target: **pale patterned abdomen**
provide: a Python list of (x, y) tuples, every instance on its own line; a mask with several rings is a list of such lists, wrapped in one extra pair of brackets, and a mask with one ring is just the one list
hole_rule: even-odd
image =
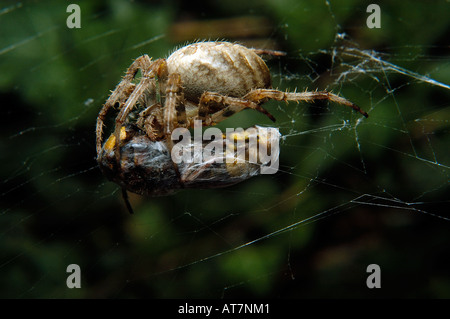
[(215, 92), (227, 96), (238, 97), (242, 97), (251, 90), (257, 88), (271, 88), (271, 79), (269, 69), (263, 60), (255, 53), (252, 50), (240, 45), (226, 42), (201, 42), (186, 46), (172, 53), (167, 59), (167, 65), (169, 73), (176, 73), (180, 74), (186, 99), (196, 103), (204, 91)]

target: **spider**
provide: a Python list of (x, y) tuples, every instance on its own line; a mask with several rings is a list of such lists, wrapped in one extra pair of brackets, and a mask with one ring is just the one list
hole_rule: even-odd
[[(327, 91), (283, 92), (272, 88), (270, 71), (260, 55), (284, 55), (277, 51), (251, 49), (238, 44), (226, 42), (199, 42), (182, 47), (175, 51), (166, 59), (158, 59), (154, 61), (147, 55), (139, 56), (127, 70), (125, 75), (106, 101), (98, 115), (96, 129), (96, 139), (97, 161), (104, 172), (108, 172), (110, 179), (119, 183), (126, 199), (126, 189), (143, 194), (161, 195), (167, 193), (171, 187), (178, 188), (196, 184), (182, 180), (183, 167), (179, 168), (176, 164), (172, 163), (174, 171), (179, 180), (173, 184), (165, 184), (161, 174), (157, 176), (154, 182), (136, 187), (133, 183), (141, 183), (134, 178), (130, 181), (123, 181), (126, 177), (123, 173), (133, 165), (138, 166), (135, 162), (126, 161), (126, 157), (135, 158), (132, 144), (150, 152), (160, 146), (160, 142), (167, 146), (169, 154), (173, 147), (172, 132), (177, 128), (192, 128), (195, 120), (200, 120), (203, 126), (212, 126), (245, 109), (252, 109), (264, 114), (274, 121), (274, 117), (261, 106), (270, 99), (281, 101), (302, 101), (327, 100), (350, 107), (367, 117), (369, 115), (352, 102)], [(109, 110), (114, 107), (119, 110), (115, 123), (114, 132), (102, 148), (104, 121)], [(131, 122), (135, 109), (139, 111), (137, 119), (133, 124), (137, 127), (125, 129)], [(158, 165), (167, 164), (170, 159), (164, 157), (160, 162), (154, 162), (154, 169), (159, 169)], [(145, 169), (133, 177), (146, 178)], [(134, 83), (136, 75), (140, 70), (141, 76), (137, 84)], [(232, 176), (238, 176), (241, 170), (234, 170)], [(141, 138), (136, 143), (135, 135)], [(161, 185), (156, 184), (159, 177)], [(153, 190), (145, 189), (153, 186)]]
[[(253, 109), (264, 114), (274, 121), (274, 117), (261, 105), (269, 99), (280, 101), (300, 101), (327, 100), (350, 107), (367, 117), (369, 115), (352, 102), (327, 91), (283, 92), (272, 88), (270, 70), (258, 54), (268, 54), (279, 55), (279, 52), (273, 51), (250, 49), (238, 44), (226, 42), (200, 42), (185, 46), (175, 51), (166, 59), (158, 59), (154, 61), (147, 55), (140, 56), (131, 64), (122, 80), (108, 98), (98, 115), (96, 130), (96, 143), (97, 155), (100, 155), (102, 147), (103, 123), (108, 111), (115, 106), (120, 110), (115, 120), (114, 137), (119, 141), (120, 130), (127, 120), (131, 111), (138, 105), (143, 109), (139, 114), (137, 125), (145, 131), (150, 140), (155, 141), (166, 140), (169, 146), (172, 145), (171, 134), (176, 127), (192, 127), (195, 119), (201, 119), (203, 126), (214, 125), (245, 109)], [(119, 160), (120, 143), (116, 143), (114, 153)], [(141, 78), (137, 85), (132, 82), (140, 70)]]

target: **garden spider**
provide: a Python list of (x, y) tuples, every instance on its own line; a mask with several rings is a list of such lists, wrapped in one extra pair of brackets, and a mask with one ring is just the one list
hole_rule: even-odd
[[(108, 98), (98, 116), (96, 130), (96, 147), (99, 162), (102, 146), (103, 123), (110, 108), (117, 106), (120, 111), (116, 118), (114, 134), (116, 141), (120, 141), (120, 130), (127, 120), (131, 111), (139, 104), (144, 110), (139, 113), (137, 125), (145, 131), (149, 139), (153, 141), (166, 140), (168, 145), (172, 145), (171, 134), (176, 127), (192, 127), (195, 119), (201, 120), (203, 126), (210, 126), (222, 121), (244, 109), (254, 109), (268, 116), (271, 120), (275, 121), (274, 117), (260, 105), (270, 99), (281, 101), (302, 101), (327, 100), (350, 107), (367, 117), (369, 115), (352, 102), (327, 91), (307, 91), (299, 93), (283, 92), (271, 88), (271, 77), (268, 67), (258, 54), (278, 54), (272, 51), (250, 49), (241, 45), (227, 42), (200, 42), (185, 46), (175, 51), (166, 59), (151, 60), (148, 55), (142, 55), (131, 64), (122, 80)], [(142, 77), (137, 85), (132, 82), (140, 69)], [(119, 159), (120, 142), (115, 147), (115, 156)]]

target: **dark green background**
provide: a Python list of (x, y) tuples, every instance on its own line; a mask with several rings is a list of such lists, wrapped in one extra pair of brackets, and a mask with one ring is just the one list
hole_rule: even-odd
[[(380, 2), (382, 29), (366, 28), (366, 1), (257, 1), (104, 1), (76, 1), (81, 7), (82, 29), (67, 29), (66, 1), (2, 1), (0, 11), (0, 159), (0, 296), (4, 298), (224, 298), (239, 297), (309, 298), (450, 298), (449, 173), (449, 90), (423, 81), (415, 75), (426, 75), (443, 83), (450, 84), (449, 29), (450, 4), (445, 1)], [(133, 59), (144, 53), (154, 57), (165, 57), (177, 46), (200, 37), (194, 33), (191, 38), (177, 39), (173, 27), (177, 23), (235, 18), (256, 19), (256, 25), (240, 28), (249, 34), (229, 35), (227, 27), (215, 31), (210, 37), (234, 41), (274, 44), (288, 56), (269, 60), (275, 86), (284, 89), (330, 89), (357, 103), (371, 115), (367, 120), (340, 105), (267, 103), (267, 107), (276, 117), (281, 133), (286, 136), (281, 145), (280, 172), (272, 176), (260, 176), (230, 188), (211, 190), (188, 190), (169, 197), (158, 198), (130, 197), (136, 214), (128, 215), (117, 186), (105, 180), (97, 168), (95, 158), (95, 122), (98, 111)], [(234, 116), (222, 126), (274, 125), (262, 115), (249, 111)], [(367, 264), (379, 264), (382, 271), (382, 289), (370, 290), (365, 285)], [(77, 263), (82, 269), (82, 289), (66, 288), (66, 266)], [(368, 58), (376, 57), (400, 67), (399, 71)], [(357, 48), (355, 57), (343, 52), (344, 48)], [(365, 58), (361, 52), (375, 52)]]

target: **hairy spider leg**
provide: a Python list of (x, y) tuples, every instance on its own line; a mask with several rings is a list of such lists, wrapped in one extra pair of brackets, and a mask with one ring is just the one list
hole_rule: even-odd
[(166, 92), (165, 104), (164, 109), (164, 132), (167, 138), (171, 140), (170, 137), (173, 130), (177, 127), (186, 127), (187, 122), (185, 106), (183, 102), (184, 100), (184, 96), (182, 87), (181, 83), (181, 79), (180, 74), (174, 73), (169, 75), (167, 83)]
[(151, 59), (147, 55), (143, 55), (135, 60), (130, 66), (127, 70), (125, 75), (122, 80), (112, 92), (100, 111), (97, 119), (96, 132), (96, 142), (97, 154), (100, 154), (102, 146), (103, 128), (103, 123), (110, 108), (114, 106), (119, 102), (119, 109), (122, 108), (123, 104), (129, 97), (135, 89), (135, 84), (132, 82), (136, 75), (139, 70), (141, 69), (143, 73), (147, 70), (151, 63)]
[[(164, 126), (163, 128), (169, 153), (170, 155), (173, 147), (172, 132), (177, 127), (186, 127), (187, 122), (184, 101), (183, 89), (181, 83), (181, 77), (177, 72), (169, 75), (167, 82), (165, 99), (164, 106), (164, 115), (163, 120)], [(173, 166), (178, 177), (181, 180), (180, 172), (177, 164), (172, 161)]]
[(247, 108), (256, 110), (266, 115), (273, 121), (275, 121), (275, 119), (270, 113), (257, 103), (244, 99), (246, 98), (241, 99), (232, 97), (224, 96), (220, 94), (211, 92), (204, 92), (200, 99), (197, 118), (203, 121), (204, 126), (212, 125), (218, 123)]
[(311, 102), (315, 100), (326, 100), (350, 107), (356, 111), (360, 113), (367, 118), (368, 114), (360, 108), (360, 107), (349, 101), (332, 93), (325, 91), (314, 91), (310, 92), (306, 91), (301, 93), (283, 92), (278, 90), (268, 89), (254, 89), (245, 95), (243, 99), (251, 101), (255, 103), (259, 103), (267, 99), (272, 99), (278, 101), (294, 101), (298, 102), (300, 101)]
[[(139, 83), (129, 97), (116, 118), (116, 123), (114, 133), (117, 141), (120, 141), (119, 137), (120, 133), (120, 129), (125, 122), (129, 114), (147, 89), (156, 76), (163, 81), (167, 75), (167, 67), (164, 59), (159, 59), (152, 63), (142, 70), (142, 77)], [(118, 142), (115, 146), (115, 156), (119, 162), (120, 156), (119, 152), (120, 146)]]
[(161, 103), (156, 103), (151, 105), (144, 110), (139, 113), (139, 117), (136, 123), (138, 127), (143, 128), (147, 135), (152, 141), (156, 141), (162, 137), (162, 130), (159, 124), (158, 119), (159, 114), (162, 109)]
[(251, 49), (252, 51), (258, 55), (263, 55), (280, 56), (286, 56), (286, 52), (274, 50), (266, 49)]
[[(164, 107), (164, 115), (163, 121), (164, 125), (163, 129), (169, 151), (171, 152), (174, 144), (172, 138), (171, 139), (173, 130), (177, 127), (186, 127), (187, 121), (186, 115), (185, 106), (183, 102), (184, 98), (183, 90), (181, 84), (181, 79), (180, 74), (174, 73), (169, 75), (167, 83), (165, 100)], [(173, 163), (176, 171), (179, 176), (179, 172), (178, 167), (175, 163)]]

